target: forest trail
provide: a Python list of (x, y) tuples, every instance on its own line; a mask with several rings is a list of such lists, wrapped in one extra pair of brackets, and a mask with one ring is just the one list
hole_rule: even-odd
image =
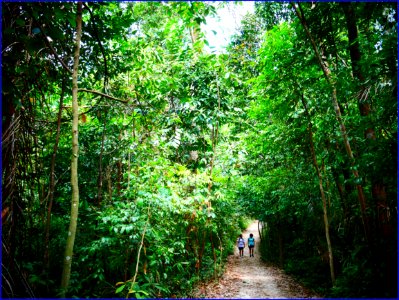
[(278, 268), (265, 263), (261, 260), (259, 250), (260, 241), (258, 229), (258, 221), (255, 221), (242, 233), (247, 245), (247, 240), (251, 232), (254, 236), (256, 243), (254, 251), (254, 257), (249, 257), (249, 250), (246, 244), (244, 251), (244, 257), (240, 259), (237, 247), (235, 247), (234, 255), (229, 255), (225, 273), (218, 281), (209, 282), (199, 287), (195, 297), (202, 298), (239, 298), (243, 299), (266, 298), (318, 298), (320, 297), (300, 285)]

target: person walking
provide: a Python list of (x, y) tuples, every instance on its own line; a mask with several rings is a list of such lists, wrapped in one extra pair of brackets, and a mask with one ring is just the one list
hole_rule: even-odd
[(254, 250), (255, 244), (255, 240), (252, 233), (251, 233), (249, 238), (248, 239), (248, 245), (250, 256), (250, 257), (254, 257)]
[(242, 236), (242, 234), (240, 234), (237, 240), (237, 246), (239, 250), (239, 256), (242, 257), (244, 256), (245, 241)]

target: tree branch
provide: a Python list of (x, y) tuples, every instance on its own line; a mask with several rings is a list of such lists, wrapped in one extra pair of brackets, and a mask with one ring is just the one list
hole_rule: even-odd
[(323, 73), (327, 80), (330, 85), (332, 82), (331, 73), (330, 71), (324, 62), (320, 54), (316, 44), (311, 34), (308, 26), (306, 21), (304, 17), (304, 14), (302, 9), (300, 3), (298, 3), (299, 11), (298, 9), (295, 3), (296, 2), (291, 2), (291, 4), (298, 18), (302, 24), (306, 34), (308, 37), (310, 41), (314, 51), (314, 53), (316, 57), (323, 72)]
[(102, 96), (107, 98), (113, 100), (124, 103), (128, 103), (128, 100), (125, 100), (114, 97), (103, 93), (95, 90), (90, 90), (82, 88), (80, 88), (79, 87), (78, 92), (85, 92), (94, 94)]
[(71, 74), (73, 73), (72, 71), (58, 55), (55, 50), (52, 46), (47, 38), (47, 37), (41, 25), (39, 25), (39, 28), (43, 36), (44, 40), (46, 44), (50, 49), (56, 59), (57, 60), (59, 61), (66, 71), (67, 71)]

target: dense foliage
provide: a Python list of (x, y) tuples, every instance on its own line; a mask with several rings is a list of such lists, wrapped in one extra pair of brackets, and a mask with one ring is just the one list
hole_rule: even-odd
[[(274, 10), (282, 21), (270, 29), (270, 19), (262, 24), (266, 28), (258, 54), (257, 72), (247, 81), (251, 88), (248, 94), (252, 100), (248, 114), (253, 127), (245, 131), (246, 173), (241, 179), (240, 200), (264, 225), (263, 255), (265, 259), (274, 261), (323, 294), (342, 297), (395, 297), (397, 289), (396, 278), (397, 170), (397, 57), (395, 44), (397, 36), (397, 14), (395, 5), (370, 3), (347, 4), (329, 3), (304, 3), (296, 5), (298, 16), (291, 7), (291, 15), (287, 11), (287, 4), (283, 3), (278, 7), (264, 3), (257, 3), (258, 25)], [(341, 115), (337, 114), (332, 102), (335, 91)], [(325, 197), (327, 225), (323, 225), (323, 191)], [(329, 277), (329, 259), (332, 259), (334, 276)], [(326, 240), (326, 226), (329, 228), (330, 250)], [(323, 76), (323, 66), (331, 73), (327, 76)], [(351, 146), (349, 154), (347, 144)]]
[[(259, 219), (263, 226), (261, 247), (263, 259), (279, 264), (304, 283), (324, 295), (340, 297), (395, 297), (397, 272), (397, 184), (397, 7), (390, 3), (255, 3), (255, 14), (247, 14), (225, 53), (207, 53), (204, 47), (207, 43), (201, 28), (207, 17), (216, 14), (215, 4), (204, 2), (182, 2), (26, 3), (2, 2), (3, 49), (2, 54), (3, 89), (2, 94), (2, 291), (5, 297), (172, 297), (187, 296), (198, 281), (221, 275), (227, 255), (232, 253), (236, 235), (245, 227), (246, 216)], [(72, 77), (78, 75), (79, 134), (73, 128)], [(75, 234), (68, 229), (76, 202), (79, 209), (75, 244), (67, 242), (67, 237)], [(78, 158), (78, 199), (73, 200), (72, 159)], [(78, 39), (79, 5), (82, 5), (82, 32), (80, 52), (76, 52)], [(78, 155), (72, 154), (72, 135), (78, 136)], [(72, 258), (62, 254), (69, 247), (74, 250)], [(67, 290), (59, 288), (66, 272)], [(65, 266), (66, 260), (71, 263), (71, 272)]]

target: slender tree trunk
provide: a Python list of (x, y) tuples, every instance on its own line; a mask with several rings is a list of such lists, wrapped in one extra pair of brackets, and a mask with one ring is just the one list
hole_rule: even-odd
[(308, 121), (308, 126), (309, 142), (313, 164), (315, 168), (319, 181), (319, 187), (322, 199), (323, 209), (323, 218), (324, 222), (325, 234), (328, 250), (329, 258), (330, 273), (331, 279), (333, 286), (335, 283), (335, 275), (333, 259), (333, 254), (329, 230), (329, 225), (327, 209), (327, 201), (323, 186), (323, 177), (320, 169), (318, 164), (313, 141), (313, 130), (310, 116), (307, 107), (302, 94), (301, 100), (305, 110)]
[(126, 250), (125, 260), (124, 267), (124, 281), (127, 281), (128, 271), (130, 263), (129, 260), (130, 255), (132, 251), (132, 249), (129, 244), (129, 246)]
[[(340, 129), (341, 134), (343, 139), (346, 152), (350, 160), (353, 175), (355, 179), (357, 192), (360, 205), (361, 217), (364, 229), (365, 235), (366, 240), (369, 240), (369, 228), (366, 215), (366, 199), (364, 194), (363, 187), (360, 183), (360, 177), (357, 169), (356, 168), (355, 160), (350, 144), (347, 131), (344, 122), (343, 122), (337, 98), (337, 91), (335, 85), (335, 83), (331, 77), (331, 71), (323, 60), (319, 52), (315, 42), (310, 32), (303, 14), (298, 9), (295, 3), (291, 2), (292, 5), (298, 17), (301, 22), (306, 33), (312, 45), (316, 57), (326, 79), (330, 86), (332, 90), (332, 104), (334, 108), (335, 113)], [(298, 5), (300, 9), (300, 4), (298, 4)]]
[(45, 234), (45, 243), (44, 264), (46, 269), (49, 270), (49, 243), (50, 237), (51, 215), (54, 196), (55, 180), (55, 168), (56, 154), (57, 154), (60, 135), (61, 120), (62, 112), (63, 101), (65, 89), (65, 78), (62, 81), (62, 89), (60, 98), (59, 109), (57, 119), (57, 128), (56, 137), (53, 149), (50, 171), (49, 199), (48, 203), (46, 223)]
[[(210, 173), (209, 171), (210, 180), (208, 184), (208, 191), (211, 192), (212, 184), (212, 176), (214, 164), (214, 162), (216, 154), (216, 148), (218, 140), (219, 125), (219, 121), (217, 116), (216, 119), (216, 125), (212, 127), (211, 137), (212, 145), (212, 158), (210, 164)], [(216, 113), (218, 114), (220, 110), (221, 104), (221, 100), (220, 96), (219, 85), (217, 85), (218, 106)]]
[(205, 248), (206, 235), (206, 231), (204, 229), (203, 233), (202, 242), (201, 248), (199, 254), (199, 265), (198, 270), (200, 269), (202, 265), (202, 261)]
[(219, 260), (219, 267), (218, 269), (219, 275), (222, 269), (223, 253), (223, 244), (221, 239), (218, 233), (215, 234), (217, 235), (219, 242), (220, 255)]
[(198, 40), (200, 32), (201, 32), (200, 26), (201, 25), (197, 24), (193, 26), (188, 28), (189, 30), (190, 35), (193, 47), (196, 51), (196, 53), (200, 54), (202, 53), (202, 49), (194, 44), (198, 41)]
[(127, 185), (127, 190), (131, 189), (130, 188), (130, 181), (131, 165), (131, 151), (129, 148), (128, 153), (128, 170)]
[(74, 55), (74, 59), (72, 79), (72, 101), (73, 111), (72, 134), (72, 149), (71, 172), (71, 180), (72, 194), (71, 209), (70, 222), (64, 256), (63, 259), (63, 269), (61, 281), (61, 297), (65, 298), (69, 284), (72, 262), (73, 250), (76, 233), (78, 213), (79, 201), (78, 174), (78, 127), (79, 115), (78, 92), (78, 72), (80, 49), (82, 30), (82, 2), (77, 2), (77, 11), (76, 22), (77, 26), (76, 37), (76, 45)]
[(261, 228), (260, 224), (261, 226), (261, 221), (258, 220), (258, 231), (261, 242), (263, 239), (262, 234), (263, 228), (263, 224)]
[(120, 197), (121, 193), (122, 187), (122, 161), (120, 160), (118, 160), (117, 165), (117, 171), (118, 169), (117, 174), (118, 174), (117, 179), (117, 193)]
[(216, 148), (218, 133), (218, 125), (212, 127), (211, 137), (212, 145), (212, 156), (210, 164), (209, 173), (210, 179), (208, 185), (208, 191), (211, 192), (212, 186), (213, 185), (212, 180), (212, 176), (214, 164), (214, 162), (216, 154)]
[(112, 201), (112, 194), (113, 196), (112, 189), (112, 178), (111, 174), (112, 168), (111, 166), (108, 166), (106, 170), (106, 174), (107, 182), (108, 193), (109, 201)]
[(283, 266), (284, 262), (284, 253), (283, 240), (283, 236), (281, 226), (281, 224), (278, 224), (278, 237), (279, 255), (279, 263), (281, 267)]
[(188, 27), (191, 39), (192, 44), (194, 45), (197, 40), (198, 36), (197, 32), (194, 27), (189, 27), (189, 29)]
[[(214, 163), (216, 155), (216, 148), (218, 140), (219, 125), (218, 114), (220, 110), (221, 105), (221, 101), (219, 89), (219, 85), (217, 85), (218, 106), (216, 112), (216, 125), (212, 126), (211, 136), (212, 148), (212, 156), (210, 164), (209, 173), (208, 194), (210, 197), (213, 184), (212, 177), (214, 165)], [(209, 197), (209, 199), (207, 203), (208, 207), (208, 211), (210, 214), (212, 208), (212, 204)], [(207, 222), (210, 221), (209, 216)]]
[(346, 195), (344, 187), (340, 181), (339, 178), (339, 173), (336, 168), (332, 168), (332, 173), (339, 195), (341, 202), (342, 209), (344, 213), (344, 217), (345, 227), (346, 228), (348, 217), (349, 216), (348, 207), (346, 199)]
[[(321, 169), (323, 177), (324, 178), (325, 178), (326, 183), (326, 187), (327, 191), (330, 191), (330, 183), (329, 178), (326, 173), (327, 173), (325, 166), (324, 159), (322, 162)], [(328, 209), (332, 208), (331, 207), (331, 198), (329, 192), (326, 196), (327, 201), (328, 205)]]
[(133, 291), (136, 280), (138, 274), (139, 264), (140, 260), (141, 250), (144, 244), (144, 240), (146, 232), (150, 219), (151, 216), (150, 211), (150, 206), (148, 206), (147, 211), (147, 220), (145, 224), (141, 238), (141, 240), (137, 254), (137, 258), (136, 263), (135, 273), (133, 277), (130, 281), (131, 281), (131, 285), (130, 286), (129, 291), (126, 296), (127, 299), (132, 292), (133, 294)]
[(106, 116), (103, 123), (102, 139), (101, 142), (101, 148), (99, 158), (99, 168), (98, 181), (98, 185), (97, 189), (98, 189), (97, 197), (98, 201), (98, 205), (100, 206), (102, 201), (102, 197), (103, 177), (103, 168), (102, 161), (104, 149), (105, 134), (106, 126)]
[(200, 273), (199, 272), (200, 264), (199, 244), (198, 229), (199, 228), (195, 228), (195, 240), (193, 244), (194, 254), (195, 259), (196, 257), (196, 265), (195, 263), (196, 274)]
[(210, 238), (212, 250), (214, 263), (214, 277), (216, 280), (217, 276), (217, 258), (215, 248), (215, 244), (214, 246), (212, 231), (210, 233)]

